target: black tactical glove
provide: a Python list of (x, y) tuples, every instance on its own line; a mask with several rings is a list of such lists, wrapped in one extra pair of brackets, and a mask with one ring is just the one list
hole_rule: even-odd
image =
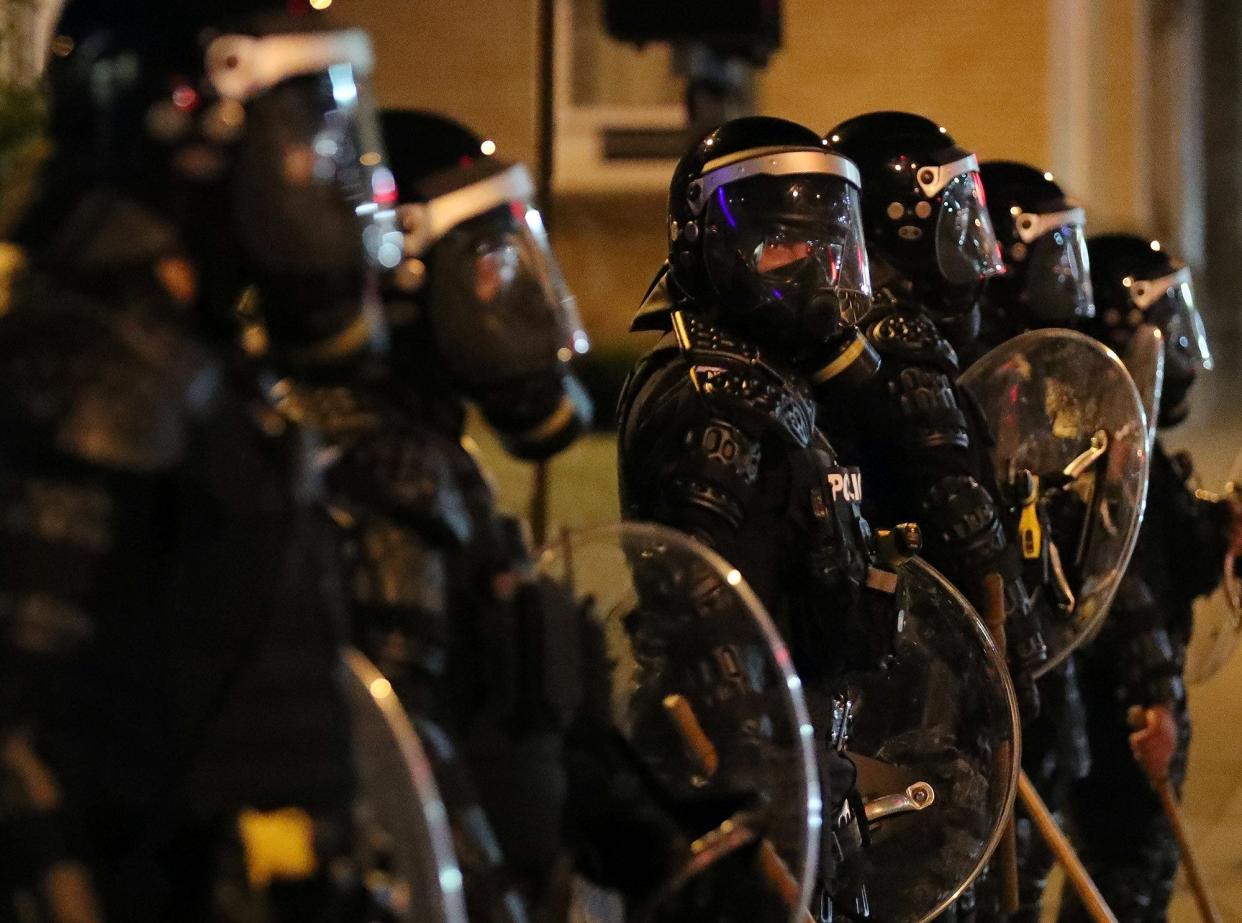
[(818, 908), (813, 908), (822, 923), (837, 919), (862, 920), (871, 919), (864, 877), (866, 836), (864, 807), (857, 786), (857, 769), (844, 753), (824, 746), (819, 755), (821, 780), (825, 793), (826, 814), (821, 845), (820, 872), (822, 890)]

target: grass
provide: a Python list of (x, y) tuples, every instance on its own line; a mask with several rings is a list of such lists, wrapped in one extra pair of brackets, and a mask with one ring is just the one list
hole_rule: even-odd
[[(592, 432), (583, 437), (550, 463), (549, 492), (549, 535), (555, 534), (562, 527), (576, 528), (613, 522), (619, 519), (616, 467), (616, 439), (609, 433)], [(534, 478), (534, 466), (517, 461), (508, 455), (482, 421), (474, 418), (468, 428), (469, 436), (474, 439), (495, 482), (499, 504), (506, 513), (527, 517)]]

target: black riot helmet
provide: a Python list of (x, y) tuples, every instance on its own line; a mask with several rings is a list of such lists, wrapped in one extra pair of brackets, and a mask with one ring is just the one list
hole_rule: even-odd
[[(70, 0), (57, 26), (48, 71), (54, 152), (43, 177), (40, 202), (25, 221), (28, 239), (58, 242), (58, 262), (92, 271), (91, 262), (144, 264), (171, 254), (187, 257), (196, 269), (198, 303), (208, 321), (229, 322), (243, 288), (256, 287), (274, 348), (311, 354), (370, 336), (361, 298), (370, 268), (399, 263), (401, 239), (394, 208), (396, 193), (366, 89), (373, 63), (370, 41), (362, 31), (328, 29), (316, 14), (290, 15), (278, 0), (191, 0), (171, 5), (139, 0)], [(74, 232), (89, 237), (97, 218), (119, 208), (125, 219), (108, 223), (124, 232), (80, 246)], [(77, 210), (76, 222), (53, 228)]]
[(405, 233), (403, 261), (387, 278), (385, 289), (399, 372), (410, 376), (442, 371), (456, 388), (475, 401), (513, 454), (526, 459), (546, 458), (568, 445), (591, 419), (590, 401), (568, 367), (571, 359), (588, 351), (589, 343), (548, 241), (540, 214), (534, 203), (534, 187), (525, 166), (493, 157), (495, 147), (456, 122), (432, 113), (386, 110), (381, 118), (401, 196), (399, 211)]
[(975, 311), (982, 282), (1005, 271), (986, 205), (977, 159), (972, 152), (959, 146), (943, 127), (922, 116), (900, 112), (873, 112), (849, 119), (829, 131), (826, 137), (831, 149), (847, 156), (857, 164), (862, 178), (864, 222), (868, 248), (879, 284), (892, 285), (896, 276), (912, 289), (911, 294), (933, 312), (943, 315), (961, 315)]
[(858, 169), (846, 158), (831, 152), (813, 131), (795, 123), (769, 117), (747, 117), (728, 122), (702, 137), (678, 163), (669, 189), (669, 277), (676, 288), (701, 309), (717, 312), (722, 320), (760, 343), (776, 347), (791, 361), (823, 358), (825, 346), (853, 340), (855, 322), (870, 306), (870, 281), (861, 219)]
[(981, 164), (980, 173), (987, 192), (987, 204), (1006, 268), (1006, 274), (990, 279), (985, 290), (984, 311), (1006, 337), (1043, 326), (1069, 327), (1095, 316), (1084, 227), (1085, 211), (1067, 197), (1052, 175), (1022, 162), (990, 161)]
[(1160, 242), (1131, 234), (1108, 234), (1089, 238), (1088, 245), (1097, 316), (1081, 326), (1124, 357), (1137, 331), (1147, 324), (1156, 327), (1163, 333), (1165, 358), (1163, 383), (1157, 423), (1169, 427), (1183, 421), (1189, 412), (1188, 393), (1200, 370), (1211, 370), (1212, 361), (1204, 326), (1196, 307), (1189, 268), (1169, 254)]

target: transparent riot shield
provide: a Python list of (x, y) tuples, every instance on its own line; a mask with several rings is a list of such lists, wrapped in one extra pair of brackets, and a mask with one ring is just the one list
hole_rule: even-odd
[(348, 649), (343, 656), (343, 684), (350, 715), (355, 768), (359, 785), (357, 821), (363, 865), (368, 871), (368, 890), (388, 909), (394, 919), (411, 923), (467, 923), (460, 870), (454, 853), (451, 829), (426, 754), (388, 679), (358, 650)]
[[(1242, 636), (1242, 562), (1230, 554), (1225, 559), (1221, 583), (1212, 594), (1195, 602), (1192, 634), (1186, 651), (1185, 680), (1193, 684), (1202, 684), (1217, 674), (1231, 659)], [(1233, 465), (1224, 496), (1235, 500), (1242, 499), (1242, 454), (1239, 454)]]
[(1019, 534), (1022, 556), (1044, 562), (1048, 583), (1063, 588), (1066, 604), (1047, 610), (1052, 614), (1043, 627), (1049, 656), (1036, 675), (1058, 666), (1072, 650), (1097, 633), (1134, 549), (1144, 508), (1150, 460), (1148, 423), (1143, 404), (1132, 377), (1117, 355), (1094, 339), (1066, 329), (1044, 329), (1020, 335), (989, 352), (963, 373), (958, 381), (980, 407), (995, 440), (994, 471), (1003, 491), (1023, 482), (1031, 489), (1020, 510)]
[(821, 797), (807, 709), (788, 652), (758, 600), (736, 570), (706, 548), (674, 530), (646, 523), (624, 523), (567, 534), (544, 550), (538, 568), (581, 600), (601, 631), (611, 670), (611, 723), (689, 843), (679, 872), (673, 875), (643, 919), (752, 919), (745, 906), (773, 907), (793, 921), (803, 916), (815, 877), (821, 825)]
[(1144, 324), (1135, 332), (1124, 356), (1124, 362), (1138, 390), (1148, 423), (1149, 445), (1154, 444), (1156, 434), (1158, 411), (1163, 384), (1164, 362), (1164, 338), (1160, 329), (1154, 325)]
[(896, 565), (895, 586), (898, 613), (892, 655), (883, 669), (848, 675), (847, 690), (853, 713), (847, 752), (856, 765), (871, 839), (865, 853), (867, 889), (874, 919), (921, 923), (938, 915), (975, 879), (995, 849), (1014, 802), (1020, 755), (1018, 707), (1005, 662), (973, 608), (947, 580), (920, 558), (911, 557)]

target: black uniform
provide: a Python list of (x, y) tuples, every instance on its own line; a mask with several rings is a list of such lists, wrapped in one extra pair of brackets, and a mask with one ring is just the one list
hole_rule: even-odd
[[(9, 312), (0, 322), (3, 448), (0, 453), (3, 493), (0, 718), (6, 756), (3, 820), (6, 910), (30, 899), (51, 920), (50, 904), (69, 898), (71, 882), (56, 878), (76, 868), (93, 878), (99, 909), (110, 919), (144, 920), (229, 918), (249, 912), (240, 824), (244, 812), (293, 808), (322, 875), (326, 858), (347, 855), (352, 782), (344, 706), (334, 680), (341, 637), (325, 525), (316, 515), (305, 441), (269, 405), (249, 374), (189, 334), (183, 313), (140, 266), (82, 276), (60, 263), (45, 267), (33, 251), (34, 268), (17, 282)], [(43, 892), (44, 875), (60, 883)]]
[[(1173, 711), (1179, 735), (1169, 774), (1179, 792), (1186, 774), (1190, 729), (1183, 675), (1186, 645), (1192, 632), (1192, 600), (1213, 590), (1221, 578), (1233, 513), (1227, 504), (1198, 499), (1188, 483), (1194, 474), (1188, 456), (1168, 456), (1158, 439), (1153, 446), (1145, 515), (1135, 552), (1100, 636), (1081, 651), (1080, 660), (1092, 769), (1073, 789), (1068, 807), (1076, 846), (1107, 902), (1120, 919), (1157, 923), (1166, 919), (1179, 859), (1179, 848), (1150, 783), (1130, 752), (1127, 713), (1131, 707), (1167, 706)], [(1212, 366), (1202, 325), (1195, 310), (1188, 271), (1157, 244), (1133, 235), (1105, 235), (1088, 241), (1098, 318), (1084, 328), (1128, 359), (1127, 348), (1143, 325), (1158, 326), (1164, 337), (1164, 384), (1156, 414), (1160, 427), (1175, 426), (1188, 414), (1188, 395), (1199, 370)], [(1061, 918), (1084, 919), (1082, 908), (1070, 903)]]
[[(310, 125), (330, 111), (351, 180), (362, 170), (347, 143), (366, 133), (366, 115), (332, 98), (329, 75), (370, 66), (365, 36), (316, 31), (303, 22), (254, 15), (285, 4), (241, 1), (182, 4), (174, 18), (146, 3), (68, 3), (59, 27), (68, 40), (49, 68), (54, 152), (42, 171), (39, 195), (17, 230), (30, 262), (0, 323), (0, 482), (5, 513), (0, 531), (0, 730), (6, 760), (0, 802), (4, 918), (150, 920), (375, 919), (354, 854), (354, 788), (345, 701), (337, 682), (345, 628), (327, 521), (321, 515), (310, 437), (277, 414), (256, 374), (234, 355), (229, 313), (245, 282), (257, 282), (269, 304), (298, 307), (275, 316), (308, 347), (336, 336), (360, 315), (366, 235), (354, 199), (321, 170), (313, 189), (277, 167), (315, 137)], [(291, 212), (308, 220), (333, 261), (293, 246), (275, 256), (270, 241), (289, 229)], [(240, 86), (221, 73), (244, 58), (269, 80)], [(231, 44), (237, 56), (208, 54), (204, 41)], [(305, 282), (333, 299), (301, 299)], [(264, 195), (239, 195), (251, 183)]]
[[(907, 112), (873, 112), (847, 120), (826, 133), (832, 148), (857, 161), (862, 173), (868, 250), (880, 288), (874, 309), (863, 322), (866, 335), (883, 359), (879, 375), (857, 388), (843, 387), (826, 409), (843, 447), (880, 487), (869, 495), (866, 514), (878, 524), (917, 519), (924, 528), (924, 557), (958, 586), (985, 617), (989, 605), (982, 578), (993, 572), (1003, 577), (1007, 651), (1024, 718), (1036, 715), (1040, 702), (1030, 672), (1045, 660), (1046, 650), (1003, 514), (1003, 496), (993, 477), (987, 424), (956, 387), (960, 350), (973, 350), (980, 329), (978, 302), (983, 281), (1004, 271), (984, 201), (976, 158), (933, 121)], [(968, 893), (953, 913), (974, 914), (974, 896)]]
[[(1064, 326), (1093, 317), (1095, 310), (1085, 251), (1084, 214), (1048, 173), (1026, 164), (1004, 161), (986, 161), (980, 165), (980, 176), (987, 191), (987, 205), (1007, 273), (988, 281), (983, 294), (980, 336), (963, 350), (963, 367), (991, 349), (1030, 329)], [(1037, 684), (1041, 711), (1023, 727), (1023, 769), (1048, 807), (1059, 813), (1069, 784), (1084, 777), (1089, 765), (1085, 717), (1073, 656), (1042, 675)], [(1038, 921), (1043, 892), (1054, 858), (1020, 805), (1017, 812), (1021, 908), (1015, 919)], [(1024, 561), (1024, 579), (1045, 626), (1044, 638), (1053, 637), (1057, 622), (1069, 617), (1043, 555)]]
[[(1197, 499), (1187, 482), (1192, 475), (1187, 457), (1170, 457), (1158, 441), (1153, 456), (1146, 512), (1135, 553), (1100, 636), (1085, 648), (1080, 659), (1084, 696), (1089, 704), (1087, 728), (1092, 759), (1091, 772), (1072, 788), (1069, 807), (1075, 844), (1106, 901), (1120, 920), (1151, 921), (1165, 920), (1180, 857), (1179, 848), (1149, 781), (1129, 749), (1128, 707), (1164, 705), (1172, 709), (1177, 722), (1178, 745), (1169, 773), (1178, 794), (1185, 779), (1191, 730), (1182, 675), (1186, 647), (1192, 631), (1192, 601), (1211, 592), (1219, 582), (1227, 544), (1230, 511), (1223, 504)], [(1063, 912), (1062, 919), (1087, 919), (1080, 907)]]
[[(742, 572), (790, 644), (817, 728), (831, 727), (831, 698), (843, 670), (873, 667), (883, 654), (880, 638), (893, 630), (892, 597), (866, 586), (872, 559), (869, 529), (859, 510), (864, 487), (858, 468), (843, 465), (816, 422), (816, 407), (806, 380), (763, 357), (759, 349), (682, 309), (666, 315), (673, 328), (640, 362), (625, 384), (618, 411), (621, 500), (624, 517), (671, 524), (709, 545)], [(821, 738), (824, 783), (830, 792), (829, 817), (839, 817), (852, 786), (853, 771), (846, 760), (833, 756), (832, 745), (845, 743)], [(854, 633), (859, 625), (870, 623), (875, 632)]]
[[(420, 393), (374, 374), (299, 374), (280, 402), (281, 411), (320, 430), (333, 459), (325, 473), (326, 495), (346, 570), (353, 640), (389, 678), (419, 730), (449, 811), (472, 920), (526, 920), (528, 899), (539, 899), (561, 850), (565, 785), (563, 738), (581, 699), (581, 622), (571, 603), (531, 580), (529, 558), (520, 525), (498, 514), (486, 477), (463, 443), (464, 405), (448, 396)], [(530, 648), (524, 630), (545, 639), (543, 647)]]
[(1046, 653), (1002, 515), (1002, 498), (993, 477), (987, 425), (957, 389), (958, 348), (973, 343), (978, 334), (978, 302), (982, 280), (1004, 271), (983, 199), (975, 157), (932, 121), (909, 113), (876, 112), (849, 119), (826, 134), (832, 147), (858, 162), (862, 173), (868, 252), (882, 287), (862, 329), (883, 360), (879, 375), (828, 400), (825, 409), (843, 447), (882, 489), (870, 492), (866, 513), (878, 523), (918, 520), (924, 527), (924, 556), (965, 592), (982, 614), (986, 612), (981, 576), (994, 571), (1004, 577), (1009, 653), (1020, 698), (1028, 715), (1037, 710), (1037, 697), (1028, 675)]
[(853, 326), (870, 292), (858, 204), (857, 169), (847, 159), (828, 153), (811, 130), (779, 119), (749, 118), (727, 123), (699, 140), (679, 162), (669, 190), (669, 266), (654, 286), (633, 328), (662, 330), (666, 336), (639, 363), (627, 381), (619, 404), (622, 515), (668, 524), (706, 542), (739, 570), (768, 609), (787, 641), (806, 688), (818, 739), (834, 842), (825, 841), (822, 884), (827, 889), (820, 912), (863, 917), (870, 913), (859, 876), (857, 806), (850, 808), (854, 768), (836, 752), (846, 743), (831, 701), (846, 668), (876, 668), (897, 626), (890, 583), (870, 580), (875, 558), (869, 528), (860, 513), (864, 487), (859, 469), (843, 465), (818, 422), (812, 379), (864, 374), (874, 357)]
[[(385, 280), (388, 314), (394, 325), (391, 354), (352, 370), (339, 381), (316, 382), (313, 369), (298, 375), (292, 404), (310, 408), (339, 452), (328, 473), (329, 494), (350, 576), (354, 640), (388, 676), (422, 732), (450, 813), (471, 919), (523, 920), (532, 902), (542, 902), (564, 843), (566, 780), (564, 741), (572, 720), (581, 712), (583, 657), (599, 658), (571, 602), (534, 578), (521, 524), (498, 513), (486, 474), (464, 443), (468, 383), (453, 372), (471, 366), (469, 331), (484, 327), (501, 344), (514, 333), (505, 309), (525, 308), (532, 320), (556, 321), (549, 306), (528, 288), (530, 262), (504, 248), (514, 229), (508, 203), (518, 190), (505, 190), (469, 214), (457, 213), (438, 238), (415, 242), (416, 222), (410, 208), (433, 208), (438, 197), (511, 175), (481, 153), (481, 140), (456, 122), (428, 113), (387, 111), (381, 117), (402, 202), (407, 230), (405, 265)], [(574, 439), (590, 407), (555, 417), (567, 377), (553, 344), (540, 340), (535, 365), (515, 367), (503, 351), (492, 352), (484, 369), (510, 381), (512, 402), (482, 402), (511, 447), (538, 458), (553, 454)], [(510, 274), (487, 275), (495, 283), (490, 302), (470, 303), (474, 283), (506, 261)], [(414, 283), (404, 271), (414, 264), (421, 273)]]
[(991, 438), (986, 425), (965, 394), (953, 385), (959, 370), (955, 351), (927, 314), (881, 294), (862, 328), (882, 358), (878, 375), (858, 386), (842, 386), (819, 404), (829, 431), (839, 435), (840, 448), (866, 472), (870, 482), (887, 488), (868, 491), (863, 512), (875, 523), (893, 523), (917, 519), (923, 528), (925, 557), (981, 606), (979, 575), (994, 571), (1005, 577), (1005, 603), (1011, 659), (1026, 708), (1024, 736), (1033, 721), (1041, 721), (1042, 696), (1030, 680), (1029, 670), (1039, 663), (1042, 653), (1038, 614), (1027, 595), (1017, 548), (1006, 528), (1006, 514), (989, 455)]
[[(586, 339), (577, 328), (546, 240), (535, 234), (528, 179), (522, 166), (490, 160), (468, 129), (430, 113), (387, 112), (384, 118), (407, 229), (406, 263), (384, 287), (393, 328), (389, 355), (291, 367), (281, 407), (291, 418), (313, 421), (330, 447), (326, 494), (349, 576), (352, 636), (389, 678), (420, 729), (448, 808), (471, 919), (517, 923), (533, 912), (548, 920), (564, 917), (569, 868), (636, 905), (652, 900), (685, 860), (693, 828), (646, 776), (613, 728), (608, 663), (597, 623), (559, 585), (536, 575), (522, 525), (498, 511), (488, 478), (464, 437), (468, 400), (479, 406), (512, 453), (545, 459), (572, 441), (591, 413), (560, 352), (567, 344), (584, 351)], [(436, 238), (419, 238), (420, 222), (456, 193), (467, 193), (474, 210), (457, 212)]]

